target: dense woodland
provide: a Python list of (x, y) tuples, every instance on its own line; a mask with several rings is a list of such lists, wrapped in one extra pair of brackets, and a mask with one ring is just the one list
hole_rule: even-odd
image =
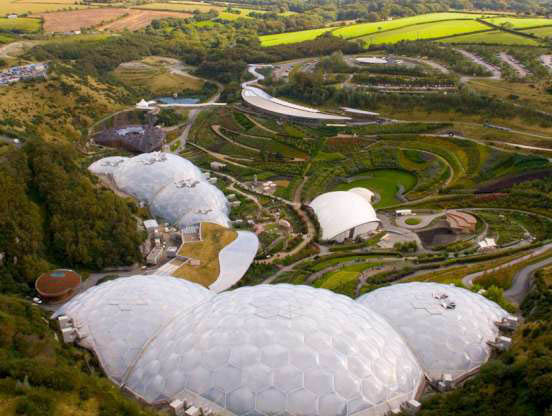
[(51, 145), (38, 142), (29, 143), (21, 150), (13, 150), (3, 154), (0, 166), (0, 188), (4, 192), (0, 202), (0, 245), (3, 253), (0, 283), (0, 292), (29, 292), (38, 275), (55, 265), (95, 270), (110, 266), (118, 266), (132, 264), (140, 259), (139, 246), (143, 238), (137, 230), (137, 224), (127, 203), (111, 192), (98, 187), (93, 180), (77, 163), (79, 157), (73, 149), (66, 145)]

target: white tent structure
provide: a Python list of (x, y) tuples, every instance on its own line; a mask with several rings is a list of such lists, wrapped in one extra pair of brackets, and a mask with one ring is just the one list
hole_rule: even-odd
[(321, 239), (327, 241), (331, 240), (341, 242), (347, 239), (352, 239), (367, 235), (377, 230), (381, 221), (377, 218), (376, 213), (370, 202), (373, 195), (370, 190), (359, 190), (363, 188), (356, 188), (349, 191), (339, 191), (329, 192), (318, 196), (310, 203), (310, 207), (314, 210), (320, 225), (322, 233)]

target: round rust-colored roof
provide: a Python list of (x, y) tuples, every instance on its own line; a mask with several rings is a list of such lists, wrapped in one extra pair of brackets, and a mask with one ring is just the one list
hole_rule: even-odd
[(81, 282), (81, 277), (74, 271), (66, 269), (57, 269), (43, 274), (35, 281), (35, 288), (40, 295), (46, 297), (59, 297), (64, 295), (78, 287)]

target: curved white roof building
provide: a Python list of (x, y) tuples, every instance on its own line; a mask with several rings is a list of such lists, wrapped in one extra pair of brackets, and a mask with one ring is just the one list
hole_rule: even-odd
[(319, 110), (308, 107), (298, 105), (272, 97), (260, 88), (245, 86), (242, 90), (242, 99), (248, 104), (260, 110), (270, 114), (276, 115), (299, 120), (320, 121), (347, 121), (352, 118), (320, 112)]
[(428, 377), (433, 380), (440, 380), (444, 374), (449, 374), (455, 379), (460, 379), (480, 367), (490, 357), (491, 349), (487, 342), (494, 341), (499, 333), (496, 324), (509, 314), (495, 303), (476, 293), (450, 285), (416, 282), (388, 286), (374, 291), (360, 297), (356, 300), (383, 316), (404, 338), (418, 359)]
[(210, 184), (199, 168), (189, 161), (181, 157), (169, 153), (156, 152), (142, 154), (131, 158), (119, 157), (110, 157), (96, 161), (88, 168), (92, 173), (109, 176), (120, 190), (148, 204), (153, 215), (160, 217), (169, 222), (181, 226), (186, 226), (208, 221), (224, 226), (230, 226), (228, 203), (223, 193), (216, 187)]
[(349, 192), (352, 192), (357, 194), (364, 198), (368, 203), (372, 204), (373, 199), (375, 195), (372, 191), (366, 188), (361, 187), (357, 187), (349, 190)]
[(347, 191), (335, 191), (322, 194), (315, 198), (309, 205), (314, 210), (321, 228), (322, 234), (321, 240), (333, 240), (341, 242), (349, 238), (354, 238), (371, 233), (379, 227), (380, 221), (377, 217), (374, 209), (368, 199), (372, 195), (371, 191), (366, 189), (367, 192), (359, 191), (359, 187), (353, 190)]

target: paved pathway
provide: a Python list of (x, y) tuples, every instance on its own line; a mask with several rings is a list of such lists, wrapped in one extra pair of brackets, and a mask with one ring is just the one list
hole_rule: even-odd
[[(515, 259), (494, 268), (485, 270), (480, 272), (474, 273), (467, 275), (462, 279), (462, 283), (466, 286), (469, 287), (473, 286), (473, 281), (479, 277), (486, 273), (493, 272), (513, 266), (521, 262), (527, 261), (544, 253), (552, 248), (552, 242), (534, 250), (530, 253), (524, 256)], [(512, 288), (516, 288), (513, 293), (517, 294), (521, 287), (525, 287), (525, 284), (521, 283), (516, 283), (516, 279), (518, 275), (516, 275), (512, 284)], [(523, 269), (523, 270), (527, 269), (529, 266)]]
[(519, 304), (523, 301), (530, 288), (531, 279), (536, 271), (544, 267), (552, 264), (552, 256), (550, 257), (528, 266), (517, 272), (513, 279), (513, 285), (503, 293), (507, 298), (516, 303)]

